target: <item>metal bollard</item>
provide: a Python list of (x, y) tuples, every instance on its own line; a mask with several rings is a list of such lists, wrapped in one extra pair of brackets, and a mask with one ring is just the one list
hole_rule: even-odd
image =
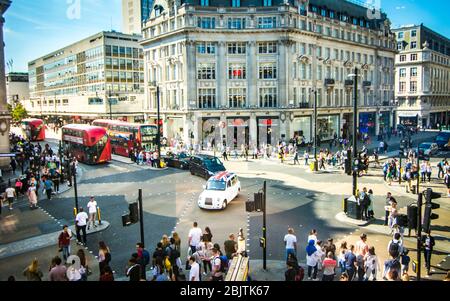
[(99, 223), (99, 225), (103, 224), (101, 222), (101, 212), (100, 207), (97, 207), (97, 216)]
[(74, 216), (76, 216), (78, 212), (77, 213), (77, 208), (73, 207), (75, 208), (73, 208)]

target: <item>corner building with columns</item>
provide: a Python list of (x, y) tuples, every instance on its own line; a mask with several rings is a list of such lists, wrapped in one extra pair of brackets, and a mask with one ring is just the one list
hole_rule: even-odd
[(321, 141), (331, 140), (335, 135), (348, 139), (353, 127), (353, 102), (354, 78), (348, 76), (358, 67), (359, 132), (374, 135), (395, 125), (394, 79), (395, 37), (390, 28), (390, 22), (385, 14), (352, 1), (336, 0), (285, 1), (277, 0), (156, 0), (150, 17), (143, 27), (143, 40), (145, 67), (145, 90), (144, 113), (147, 121), (156, 123), (157, 93), (158, 86), (164, 135), (170, 140), (174, 138), (205, 147), (209, 144), (225, 143), (233, 149), (247, 143), (250, 147), (275, 144), (301, 135), (306, 143), (312, 141), (314, 125), (314, 91), (317, 91), (317, 103), (318, 107), (317, 130)]

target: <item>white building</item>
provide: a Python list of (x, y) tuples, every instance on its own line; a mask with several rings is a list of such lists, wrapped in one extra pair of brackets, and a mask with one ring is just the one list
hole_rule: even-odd
[(190, 0), (184, 1), (156, 0), (149, 20), (143, 30), (143, 41), (145, 60), (146, 101), (144, 107), (149, 119), (155, 122), (156, 114), (156, 84), (161, 88), (160, 99), (164, 122), (164, 135), (170, 138), (182, 137), (184, 141), (203, 144), (224, 142), (229, 146), (275, 144), (281, 139), (289, 140), (295, 136), (303, 136), (306, 142), (312, 141), (314, 90), (317, 90), (319, 111), (318, 124), (318, 134), (322, 142), (331, 139), (334, 135), (348, 137), (352, 129), (353, 81), (348, 76), (358, 67), (362, 76), (359, 80), (359, 131), (377, 135), (380, 129), (393, 126), (395, 36), (390, 32), (390, 23), (385, 14), (380, 14), (379, 19), (367, 18), (372, 9), (345, 1), (317, 0), (305, 1), (257, 0), (245, 1), (245, 5), (239, 1), (209, 0)]
[(142, 25), (149, 17), (152, 7), (154, 0), (122, 0), (122, 16), (123, 32), (129, 34), (141, 34)]
[(98, 118), (107, 118), (111, 115), (115, 119), (119, 119), (131, 121), (143, 121), (142, 107), (144, 95), (144, 77), (143, 54), (142, 48), (138, 42), (141, 37), (137, 35), (128, 35), (116, 32), (102, 32), (46, 55), (29, 63), (29, 74), (30, 100), (26, 104), (26, 108), (31, 116), (40, 116), (53, 118), (62, 118), (68, 121), (91, 120)]
[(396, 85), (396, 100), (398, 103), (398, 109), (397, 122), (418, 126), (436, 128), (437, 124), (444, 125), (450, 125), (450, 40), (422, 25), (411, 25), (402, 27), (394, 30), (397, 40), (397, 47), (400, 52), (396, 57), (396, 73), (395, 77)]
[(29, 86), (28, 73), (11, 72), (6, 74), (6, 81), (7, 101), (9, 105), (15, 103), (20, 102), (24, 103), (24, 101), (29, 100)]

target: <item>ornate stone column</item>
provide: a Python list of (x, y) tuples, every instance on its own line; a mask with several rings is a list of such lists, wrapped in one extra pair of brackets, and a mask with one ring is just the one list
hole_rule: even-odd
[(187, 75), (185, 79), (187, 82), (187, 92), (186, 90), (187, 98), (187, 108), (195, 108), (197, 101), (197, 74), (196, 51), (196, 43), (192, 40), (187, 40), (186, 43), (186, 59), (187, 63), (186, 70)]
[(250, 106), (259, 106), (257, 86), (258, 75), (257, 56), (256, 41), (249, 41), (247, 44), (248, 47), (247, 52), (247, 78), (248, 94), (249, 102)]
[(216, 102), (217, 107), (222, 106), (227, 106), (227, 99), (226, 101), (227, 94), (226, 90), (227, 86), (227, 68), (225, 60), (226, 58), (225, 42), (221, 41), (218, 44), (218, 48), (216, 54), (217, 69), (216, 70), (216, 85), (217, 89), (216, 93), (217, 97)]
[[(4, 46), (5, 46), (3, 36), (3, 25), (5, 21), (3, 15), (9, 7), (12, 1), (6, 0), (0, 0), (0, 63), (0, 153), (10, 153), (9, 137), (11, 116), (7, 108), (6, 84), (5, 71)], [(0, 168), (5, 168), (9, 167), (10, 158), (0, 158)]]

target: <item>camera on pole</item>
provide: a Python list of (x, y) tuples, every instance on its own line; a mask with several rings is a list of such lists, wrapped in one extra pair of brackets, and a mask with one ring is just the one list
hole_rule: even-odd
[(431, 188), (428, 188), (424, 193), (426, 202), (425, 203), (425, 207), (423, 221), (422, 225), (423, 229), (424, 232), (429, 233), (430, 233), (430, 228), (431, 220), (438, 219), (439, 215), (431, 212), (434, 209), (439, 209), (440, 205), (436, 203), (433, 203), (432, 200), (435, 199), (441, 198), (442, 194), (435, 192), (433, 192)]

